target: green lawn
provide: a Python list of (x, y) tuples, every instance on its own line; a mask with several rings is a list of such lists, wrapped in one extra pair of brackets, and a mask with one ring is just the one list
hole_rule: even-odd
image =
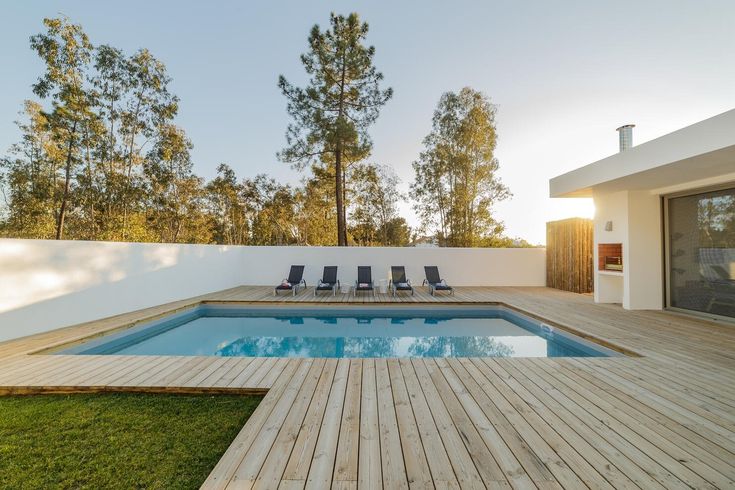
[(261, 400), (258, 396), (203, 396), (143, 394), (76, 394), (0, 397), (0, 488), (159, 488), (163, 489), (198, 488)]

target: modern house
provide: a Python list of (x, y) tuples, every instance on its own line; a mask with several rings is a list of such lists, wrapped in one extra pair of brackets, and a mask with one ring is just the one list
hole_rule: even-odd
[(595, 205), (594, 231), (595, 301), (602, 303), (621, 303), (625, 309), (661, 309), (684, 310), (718, 318), (735, 318), (735, 110), (731, 110), (637, 146), (632, 146), (632, 124), (618, 128), (620, 135), (620, 152), (550, 180), (550, 196), (558, 198), (592, 197)]

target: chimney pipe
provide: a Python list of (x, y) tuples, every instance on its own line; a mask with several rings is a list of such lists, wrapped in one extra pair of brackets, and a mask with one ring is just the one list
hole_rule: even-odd
[(633, 140), (632, 129), (636, 126), (633, 124), (626, 124), (616, 129), (619, 133), (619, 151), (622, 152), (629, 149), (633, 146)]

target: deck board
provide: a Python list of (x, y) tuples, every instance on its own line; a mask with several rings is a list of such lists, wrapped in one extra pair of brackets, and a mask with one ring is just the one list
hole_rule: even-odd
[[(666, 312), (622, 310), (618, 305), (594, 305), (590, 297), (544, 288), (457, 288), (455, 295), (432, 296), (419, 287), (414, 296), (314, 295), (311, 288), (296, 296), (273, 296), (271, 287), (243, 286), (6, 342), (0, 344), (0, 393), (99, 391), (263, 392), (266, 396), (211, 473), (203, 488), (474, 488), (497, 487), (528, 488), (728, 488), (735, 484), (735, 325)], [(101, 356), (50, 355), (45, 351), (190, 307), (202, 302), (292, 304), (395, 304), (409, 307), (419, 305), (503, 303), (576, 332), (640, 355), (615, 358), (506, 359), (494, 358), (420, 359), (340, 359), (227, 358), (200, 356)]]

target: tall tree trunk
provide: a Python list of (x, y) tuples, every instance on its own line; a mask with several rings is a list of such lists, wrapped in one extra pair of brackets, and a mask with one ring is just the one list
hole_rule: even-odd
[[(339, 135), (336, 147), (335, 158), (336, 196), (337, 212), (338, 246), (347, 246), (346, 224), (345, 215), (344, 204), (342, 158), (342, 144), (341, 135)], [(344, 110), (344, 104), (346, 77), (346, 54), (343, 50), (341, 64), (341, 73), (338, 114), (337, 120), (339, 124), (343, 118)]]
[(70, 135), (66, 161), (64, 190), (57, 223), (56, 236), (56, 240), (61, 240), (63, 236), (63, 229), (69, 192), (70, 186), (71, 167), (73, 151), (74, 135), (76, 131), (77, 122), (75, 121)]
[(126, 239), (127, 232), (128, 212), (128, 204), (130, 189), (130, 184), (132, 175), (133, 159), (133, 154), (138, 128), (138, 121), (140, 113), (141, 102), (139, 94), (134, 115), (133, 128), (131, 132), (128, 152), (126, 177), (124, 186), (123, 207), (123, 212), (122, 241)]
[(346, 217), (347, 199), (347, 165), (344, 164), (342, 174), (343, 199), (342, 211), (343, 215), (342, 219), (344, 224), (344, 241), (346, 247), (348, 245), (347, 234), (347, 221)]
[(338, 246), (347, 246), (344, 216), (343, 184), (342, 177), (342, 145), (340, 141), (338, 141), (335, 153), (335, 184), (337, 220)]

